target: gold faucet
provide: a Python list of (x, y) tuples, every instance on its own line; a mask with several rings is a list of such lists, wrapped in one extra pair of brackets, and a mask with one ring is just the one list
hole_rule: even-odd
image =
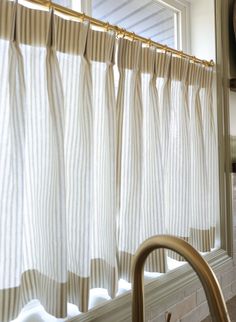
[(132, 322), (144, 322), (144, 281), (143, 283), (144, 275), (144, 264), (148, 255), (155, 249), (164, 248), (169, 249), (178, 253), (183, 256), (196, 272), (202, 284), (205, 291), (212, 319), (213, 322), (230, 322), (230, 319), (221, 289), (214, 273), (208, 264), (198, 252), (198, 251), (185, 241), (176, 237), (168, 235), (158, 235), (160, 236), (151, 237), (141, 244), (134, 257), (133, 262), (132, 302)]

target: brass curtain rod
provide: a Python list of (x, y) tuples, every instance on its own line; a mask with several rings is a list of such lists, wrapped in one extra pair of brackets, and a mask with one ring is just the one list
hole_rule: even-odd
[(48, 8), (52, 8), (57, 11), (63, 14), (77, 18), (83, 21), (88, 20), (91, 24), (95, 26), (100, 27), (106, 30), (111, 30), (115, 31), (118, 36), (126, 37), (133, 40), (137, 40), (150, 46), (154, 46), (158, 49), (163, 50), (182, 57), (187, 58), (194, 62), (202, 64), (210, 67), (214, 66), (214, 61), (212, 60), (209, 61), (200, 59), (194, 56), (175, 49), (171, 48), (166, 45), (163, 45), (152, 40), (141, 36), (127, 30), (114, 25), (109, 24), (108, 22), (104, 22), (97, 19), (89, 16), (83, 13), (78, 12), (50, 1), (48, 0), (25, 0), (28, 2), (40, 5)]

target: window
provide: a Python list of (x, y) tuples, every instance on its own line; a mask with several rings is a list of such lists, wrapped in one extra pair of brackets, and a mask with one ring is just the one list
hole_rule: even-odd
[(173, 48), (186, 50), (187, 46), (186, 28), (185, 28), (187, 16), (188, 6), (174, 0), (170, 1), (156, 0), (131, 0), (123, 0), (118, 2), (114, 0), (91, 0), (87, 1), (69, 0), (56, 0), (55, 2), (63, 6), (65, 6), (77, 11), (83, 12), (98, 19), (126, 29), (142, 36), (146, 38), (150, 38), (154, 41)]
[(177, 21), (177, 12), (156, 1), (147, 1), (149, 0), (141, 1), (124, 1), (116, 2), (118, 1), (93, 0), (92, 12), (93, 16), (99, 20), (108, 21), (112, 24), (120, 26), (130, 31), (132, 31), (146, 38), (149, 38), (155, 41), (168, 46), (171, 47), (177, 48), (177, 30), (176, 25)]
[[(134, 14), (136, 15), (138, 14), (138, 10), (145, 9), (146, 19), (149, 23), (148, 17), (153, 14), (153, 16), (161, 16), (160, 12), (163, 13), (163, 17), (168, 20), (170, 24), (169, 27), (171, 32), (169, 34), (169, 39), (167, 36), (160, 38), (153, 38), (156, 36), (153, 34), (149, 36), (154, 40), (167, 44), (172, 47), (181, 48), (180, 43), (181, 35), (177, 31), (181, 29), (178, 24), (182, 18), (182, 16), (177, 9), (173, 10), (169, 8), (158, 2), (151, 1), (142, 6), (138, 9), (127, 11), (125, 11), (126, 15), (120, 13), (121, 18), (110, 18), (110, 14), (113, 12), (112, 8), (110, 8), (110, 11), (106, 13), (101, 9), (104, 2), (110, 2), (108, 1), (94, 1), (91, 7), (93, 16), (99, 19), (107, 20), (114, 24), (118, 24), (127, 29), (133, 29), (135, 33), (141, 34), (145, 37), (149, 37), (148, 31), (152, 31), (151, 25), (150, 23), (150, 27), (145, 27), (150, 29), (147, 30), (143, 29), (142, 30), (140, 25), (141, 15), (140, 18), (137, 17), (131, 21), (127, 17), (131, 18)], [(78, 8), (74, 7), (74, 2), (70, 3), (69, 1), (57, 1), (62, 5), (71, 7), (76, 10), (84, 11), (81, 4), (80, 8), (77, 1)], [(156, 37), (158, 37), (166, 32), (163, 28)], [(127, 4), (130, 5), (136, 1), (127, 1), (122, 4)], [(123, 10), (121, 4), (119, 4), (119, 8)], [(122, 21), (128, 24), (121, 25)], [(150, 9), (150, 7), (155, 9), (156, 11)], [(141, 1), (137, 2), (140, 5)], [(167, 40), (171, 42), (167, 43)], [(128, 19), (129, 21), (129, 26), (128, 23)], [(100, 7), (100, 11), (98, 10)], [(106, 296), (105, 294), (104, 300)], [(121, 20), (114, 20), (119, 19)]]

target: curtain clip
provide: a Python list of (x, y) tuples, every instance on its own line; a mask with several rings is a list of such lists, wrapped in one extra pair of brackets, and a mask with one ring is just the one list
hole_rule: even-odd
[(114, 30), (115, 28), (115, 31), (117, 40), (122, 33), (120, 32), (120, 28), (118, 26), (115, 26)]
[(48, 5), (49, 11), (53, 9), (53, 7), (51, 1), (52, 0), (48, 1)]
[(107, 33), (109, 30), (110, 26), (109, 22), (106, 22), (105, 26), (104, 26)]
[(132, 35), (131, 38), (133, 42), (135, 38), (135, 33), (133, 32), (132, 31)]
[(85, 17), (85, 13), (83, 12), (80, 18), (82, 23), (83, 21), (84, 23)]
[(151, 38), (149, 38), (147, 44), (150, 49), (152, 42)]
[(166, 53), (168, 50), (168, 46), (167, 45), (163, 45), (163, 49)]
[(123, 28), (122, 31), (122, 37), (124, 40), (126, 33), (126, 29)]
[(215, 64), (213, 60), (211, 58), (210, 63), (210, 65), (212, 68)]

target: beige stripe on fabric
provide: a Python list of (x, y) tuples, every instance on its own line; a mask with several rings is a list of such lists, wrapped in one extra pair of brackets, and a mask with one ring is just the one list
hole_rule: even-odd
[(207, 67), (202, 66), (198, 64), (196, 64), (192, 62), (191, 61), (189, 65), (188, 80), (188, 85), (197, 86), (198, 88), (202, 88), (204, 83), (203, 79), (204, 79), (203, 75), (206, 68)]
[(148, 256), (144, 269), (148, 272), (153, 272), (166, 273), (168, 269), (166, 256), (166, 252), (164, 249), (160, 249), (155, 251), (154, 251)]
[[(86, 55), (85, 53), (86, 58), (92, 61), (103, 62), (107, 62), (114, 63), (115, 41), (115, 36), (114, 32), (110, 31), (108, 32), (104, 32), (92, 30), (90, 29), (88, 32), (87, 42), (86, 49)], [(107, 47), (108, 44), (110, 39), (110, 44), (108, 48)]]
[(213, 93), (212, 91), (214, 89), (212, 88), (213, 84), (213, 68), (210, 68), (204, 67), (203, 72), (203, 77), (201, 87), (204, 88), (205, 88), (211, 91), (211, 97)]
[[(121, 169), (120, 190), (119, 235), (119, 276), (124, 279), (128, 278), (130, 280), (131, 261), (135, 251), (141, 242), (147, 238), (164, 232), (164, 203), (163, 187), (161, 149), (158, 125), (159, 116), (158, 105), (158, 97), (155, 85), (155, 51), (152, 49), (142, 48), (140, 44), (122, 39), (119, 40), (118, 61), (118, 65), (121, 75), (118, 93), (118, 99), (117, 104), (119, 116), (118, 127), (119, 128), (118, 163), (121, 162), (120, 169)], [(148, 258), (146, 266), (147, 270), (164, 272), (166, 268), (165, 251), (156, 251)]]
[(48, 313), (53, 315), (59, 318), (66, 317), (67, 313), (67, 285), (64, 283), (60, 283), (42, 274), (35, 270), (30, 270), (23, 273), (21, 277), (20, 286), (6, 289), (0, 291), (0, 320), (6, 322), (10, 321), (16, 318), (23, 306), (33, 299), (38, 299)]
[(182, 81), (186, 87), (186, 85), (187, 80), (189, 65), (189, 61), (186, 59), (181, 58), (172, 56), (174, 57), (171, 58), (171, 71), (170, 76), (172, 81)]
[(166, 52), (167, 53), (157, 52), (156, 51), (155, 68), (155, 73), (158, 78), (168, 78), (170, 73), (170, 67), (171, 57), (172, 57), (170, 53)]
[(132, 282), (132, 262), (134, 255), (135, 254), (131, 254), (124, 252), (119, 252), (119, 277), (123, 279), (129, 281), (127, 282)]
[[(90, 32), (88, 38), (86, 52), (86, 58), (91, 59), (92, 90), (93, 122), (93, 138), (92, 165), (93, 181), (92, 186), (93, 206), (91, 216), (90, 226), (91, 274), (96, 277), (91, 281), (96, 281), (96, 287), (103, 287), (107, 289), (111, 297), (115, 296), (118, 280), (113, 276), (117, 270), (116, 255), (116, 187), (115, 183), (116, 169), (116, 161), (115, 157), (116, 151), (116, 140), (115, 95), (113, 69), (113, 59), (115, 47), (115, 34), (112, 32), (107, 33), (97, 32)], [(94, 261), (98, 261), (100, 259), (99, 265), (93, 265)], [(102, 46), (97, 46), (97, 42), (102, 42)], [(112, 271), (107, 268), (112, 267)]]
[[(208, 194), (208, 207), (209, 225), (211, 228), (216, 226), (219, 216), (219, 173), (218, 169), (217, 144), (216, 117), (216, 109), (213, 105), (213, 89), (212, 85), (213, 79), (213, 72), (212, 68), (205, 68), (203, 72), (203, 80), (202, 85), (203, 87), (200, 91), (200, 95), (201, 107), (203, 122), (203, 132), (205, 149), (205, 153), (206, 163), (208, 175), (207, 174)], [(215, 234), (214, 231), (211, 235), (211, 248), (215, 248), (214, 247), (215, 242), (213, 240)]]
[(141, 64), (140, 71), (143, 73), (148, 73), (153, 75), (155, 72), (155, 66), (156, 52), (156, 48), (154, 47), (148, 48), (144, 47), (143, 49), (142, 47)]
[[(159, 98), (160, 110), (160, 130), (161, 134), (162, 154), (162, 161), (164, 165), (166, 164), (169, 141), (170, 126), (171, 112), (171, 82), (170, 75), (171, 57), (172, 57), (170, 53), (166, 52), (167, 53), (157, 53), (156, 58), (156, 64), (155, 66), (157, 78), (157, 85)], [(164, 167), (164, 173), (166, 172)]]
[(87, 22), (82, 23), (64, 19), (55, 15), (54, 19), (55, 23), (55, 46), (57, 51), (69, 54), (78, 55), (83, 55), (85, 51), (86, 46), (87, 34), (89, 26), (89, 23)]
[(49, 31), (51, 18), (50, 17), (50, 13), (46, 11), (41, 11), (28, 8), (21, 5), (17, 5), (17, 16), (16, 35), (17, 41), (22, 44), (37, 46), (46, 46), (47, 42), (48, 33)]
[(141, 58), (142, 46), (140, 42), (136, 41), (130, 41), (126, 39), (121, 39), (121, 37), (118, 41), (118, 49), (117, 64), (119, 69), (124, 69), (139, 70), (141, 67)]
[(110, 266), (105, 260), (101, 259), (93, 259), (91, 262), (91, 277), (90, 288), (104, 288), (108, 290), (108, 294), (113, 298), (115, 297), (117, 290), (117, 271), (116, 267)]
[(1, 15), (0, 22), (0, 39), (4, 39), (8, 40), (12, 39), (12, 28), (14, 28), (14, 22), (15, 2), (7, 0), (1, 0), (0, 3), (0, 11)]
[[(142, 48), (141, 66), (142, 96), (142, 105), (143, 109), (142, 118), (142, 185), (141, 208), (140, 231), (140, 243), (152, 236), (165, 233), (165, 218), (164, 195), (164, 177), (162, 159), (162, 154), (160, 134), (160, 114), (158, 96), (158, 92), (156, 86), (155, 63), (156, 53), (156, 49), (152, 48)], [(159, 250), (152, 253), (147, 259), (145, 267), (145, 270), (152, 272), (164, 272), (167, 267), (166, 266), (165, 252)]]
[(80, 311), (83, 312), (88, 312), (89, 298), (90, 282), (90, 278), (88, 277), (81, 277), (76, 274), (69, 272), (68, 275), (68, 293), (67, 300), (69, 303), (73, 303), (77, 305), (78, 305)]
[(210, 248), (212, 248), (210, 249), (215, 248), (216, 236), (216, 227), (211, 227), (210, 230)]
[[(118, 123), (119, 132), (118, 143), (118, 159), (117, 157), (118, 166), (121, 170), (119, 179), (120, 185), (118, 188), (120, 192), (120, 207), (118, 215), (118, 245), (119, 255), (123, 253), (134, 254), (140, 243), (141, 198), (142, 162), (141, 158), (142, 150), (142, 119), (141, 76), (140, 72), (141, 52), (142, 48), (140, 43), (128, 41), (124, 39), (119, 39), (118, 60), (118, 65), (121, 75), (118, 92), (117, 107), (119, 116)], [(127, 261), (126, 274), (130, 274), (130, 267)], [(121, 274), (120, 278), (124, 278)]]
[[(208, 174), (205, 149), (204, 134), (204, 128), (203, 124), (200, 94), (201, 87), (203, 76), (203, 70), (202, 66), (197, 66), (191, 63), (190, 65), (189, 78), (189, 82), (193, 85), (189, 87), (190, 95), (190, 122), (191, 144), (191, 211), (191, 222), (190, 222), (192, 241), (196, 248), (203, 251), (202, 249), (210, 250), (209, 233), (211, 225), (209, 216), (208, 215), (208, 202), (209, 198), (208, 191), (208, 184), (207, 180)], [(202, 232), (206, 232), (203, 236), (202, 238)]]
[[(73, 274), (72, 279), (79, 285), (70, 284), (71, 293), (70, 300), (74, 303), (78, 304), (81, 311), (88, 311), (89, 291), (92, 287), (106, 288), (110, 296), (114, 298), (117, 287), (116, 246), (115, 205), (115, 107), (114, 84), (112, 63), (115, 41), (115, 34), (109, 33), (93, 32), (90, 40), (86, 42), (86, 50), (84, 54), (83, 41), (77, 45), (81, 56), (59, 52), (58, 56), (65, 96), (65, 124), (66, 174), (67, 198), (68, 268)], [(97, 38), (101, 38), (106, 51), (98, 52), (101, 48), (96, 46)], [(87, 34), (87, 29), (83, 28), (80, 35), (85, 39)], [(76, 29), (70, 29), (73, 38)], [(95, 60), (87, 59), (90, 54)]]
[(191, 220), (190, 215), (191, 207), (190, 182), (191, 182), (190, 175), (190, 157), (191, 159), (190, 148), (189, 113), (189, 108), (187, 96), (187, 75), (189, 63), (188, 61), (174, 57), (171, 58), (171, 84), (170, 107), (170, 126), (168, 149), (166, 157), (165, 172), (165, 178), (166, 212), (165, 216), (167, 233), (188, 240), (190, 232), (190, 224)]
[(211, 249), (211, 241), (212, 237), (211, 236), (213, 231), (211, 229), (207, 230), (202, 230), (194, 228), (190, 228), (191, 233), (191, 242), (194, 248), (195, 247), (198, 251), (203, 252), (209, 252)]

